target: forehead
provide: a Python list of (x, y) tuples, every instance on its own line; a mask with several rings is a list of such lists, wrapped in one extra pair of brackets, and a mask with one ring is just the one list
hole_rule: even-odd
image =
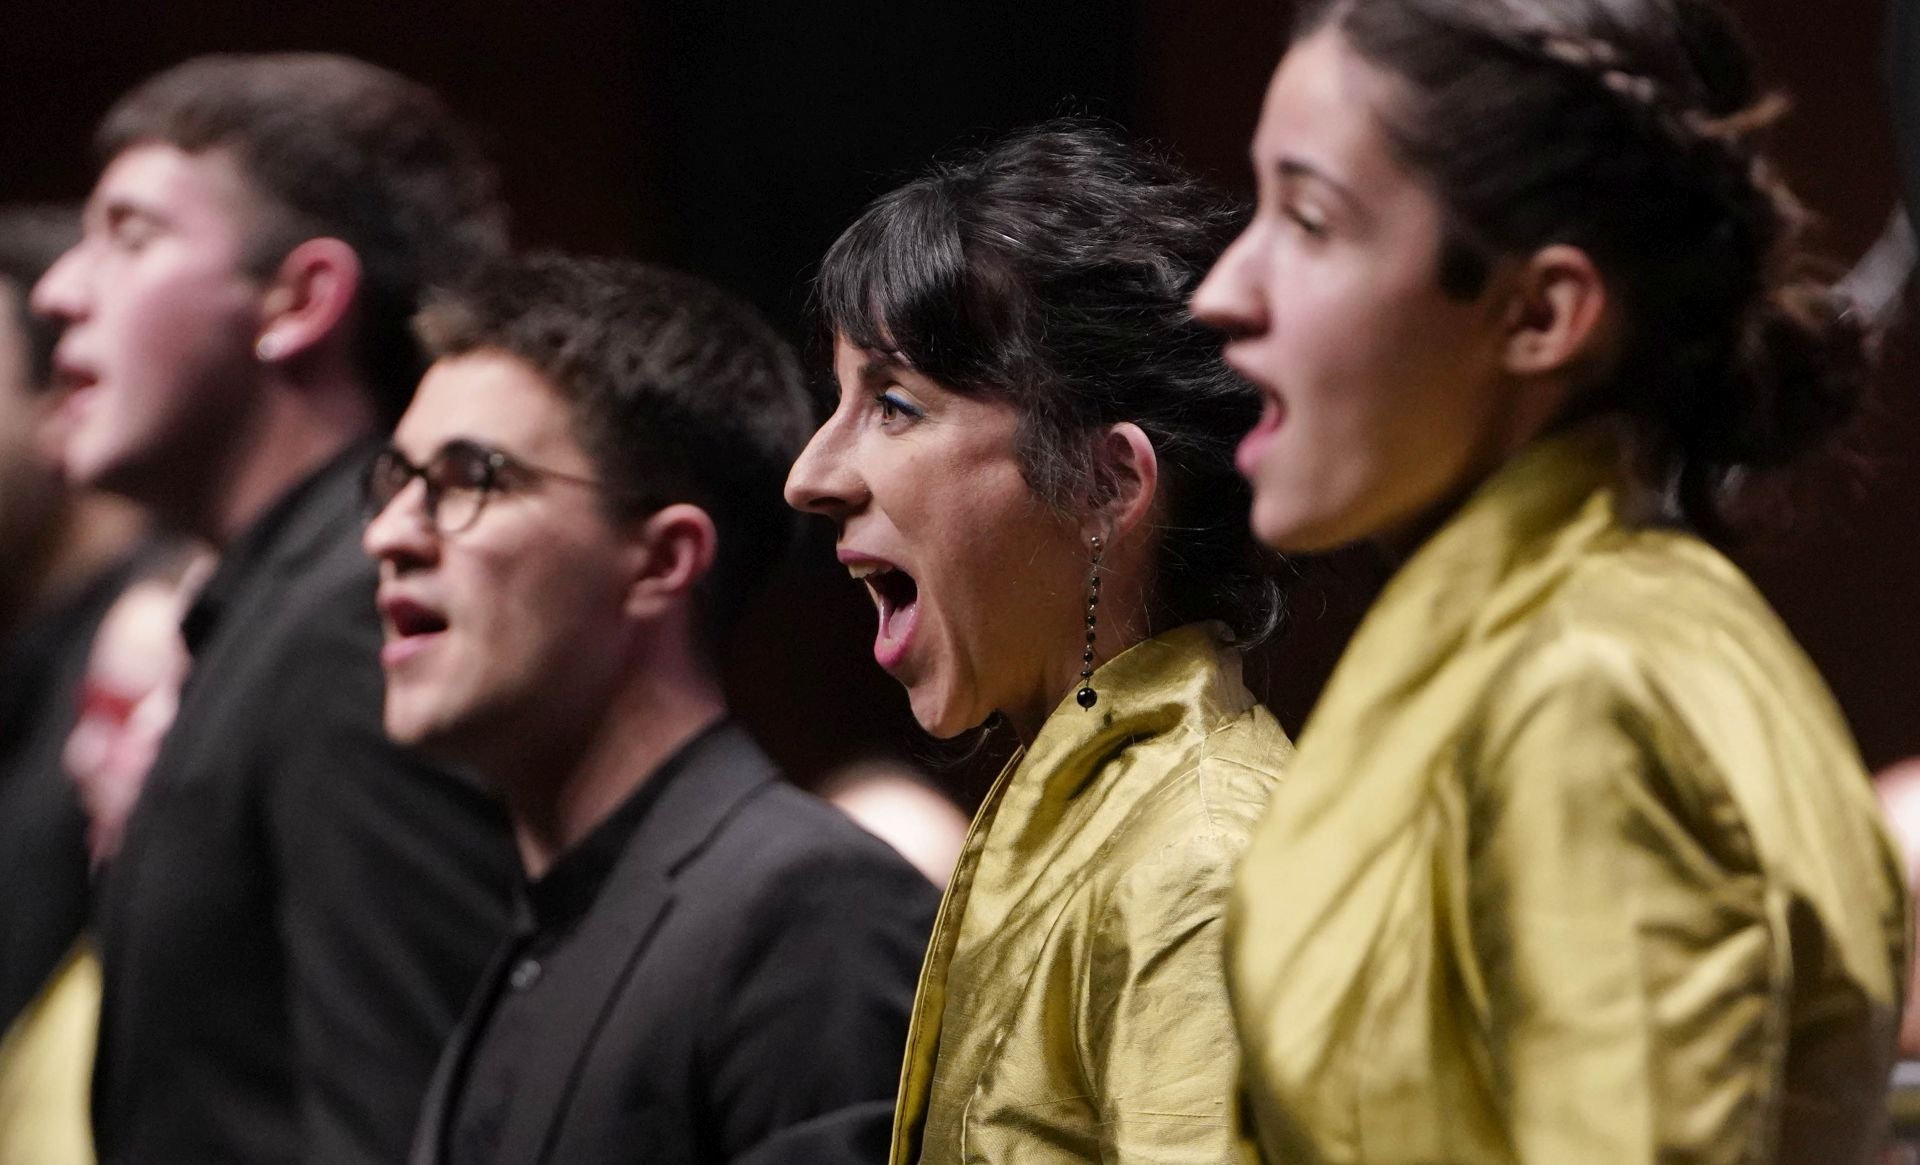
[(484, 349), (436, 361), (425, 375), (395, 433), (395, 444), (415, 460), (429, 456), (446, 442), (458, 439), (475, 440), (559, 470), (584, 465), (585, 459), (572, 430), (573, 408), (564, 395), (530, 364), (505, 352)]
[(265, 203), (228, 150), (217, 148), (191, 153), (160, 142), (135, 144), (116, 155), (103, 171), (86, 205), (87, 224), (97, 227), (112, 213), (134, 211), (158, 217), (184, 230), (202, 230), (238, 234), (251, 230), (266, 213)]
[(966, 397), (956, 394), (939, 382), (887, 353), (861, 347), (845, 335), (837, 333), (834, 338), (833, 364), (835, 376), (843, 396), (852, 395), (894, 384), (909, 387), (921, 394), (934, 394), (967, 403), (989, 403), (983, 399)]
[(1392, 155), (1380, 119), (1401, 82), (1353, 51), (1338, 30), (1327, 26), (1298, 41), (1284, 56), (1268, 88), (1254, 142), (1255, 162), (1264, 170), (1282, 160), (1299, 161), (1362, 193), (1383, 181), (1406, 181), (1409, 175)]
[(857, 382), (866, 368), (875, 360), (878, 354), (871, 352), (856, 345), (844, 334), (835, 333), (833, 345), (833, 367), (836, 377), (844, 387)]

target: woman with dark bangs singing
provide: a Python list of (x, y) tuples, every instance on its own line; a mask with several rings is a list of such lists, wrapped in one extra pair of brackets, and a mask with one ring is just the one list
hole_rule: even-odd
[(1193, 321), (1185, 302), (1238, 216), (1178, 171), (1093, 127), (1057, 124), (1024, 133), (882, 196), (832, 247), (820, 277), (820, 309), (834, 342), (838, 405), (791, 471), (788, 500), (837, 523), (840, 560), (869, 588), (877, 608), (876, 661), (905, 686), (916, 718), (934, 736), (951, 737), (998, 717), (1024, 745), (980, 808), (947, 894), (919, 988), (891, 1151), (895, 1163), (1223, 1162), (1233, 1151), (1235, 1052), (1221, 960), (1222, 920), (1231, 871), (1291, 749), (1281, 729), (1241, 683), (1239, 650), (1269, 632), (1279, 612), (1271, 559), (1245, 530), (1246, 485), (1233, 470), (1232, 446), (1258, 413), (1257, 395), (1223, 366), (1211, 334)]

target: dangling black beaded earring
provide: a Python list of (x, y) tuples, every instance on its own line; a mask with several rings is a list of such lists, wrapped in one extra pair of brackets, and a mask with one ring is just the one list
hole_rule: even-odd
[(1096, 535), (1089, 538), (1092, 553), (1086, 617), (1086, 635), (1082, 669), (1080, 673), (1081, 686), (1076, 694), (1077, 703), (1084, 709), (1091, 709), (1097, 701), (1098, 695), (1090, 686), (1095, 649), (1097, 614), (1101, 583), (1100, 568), (1103, 546), (1101, 538)]

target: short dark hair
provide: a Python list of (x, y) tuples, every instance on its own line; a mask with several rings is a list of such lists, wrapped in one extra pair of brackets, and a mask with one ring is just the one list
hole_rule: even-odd
[(824, 333), (907, 364), (952, 391), (1009, 401), (1022, 413), (1019, 453), (1025, 478), (1038, 497), (1064, 512), (1098, 501), (1092, 437), (1111, 423), (1133, 421), (1150, 437), (1160, 462), (1166, 502), (1155, 593), (1156, 615), (1177, 623), (1221, 619), (1243, 645), (1271, 634), (1283, 609), (1272, 556), (1252, 537), (1246, 518), (1251, 492), (1234, 467), (1233, 450), (1260, 414), (1259, 394), (1224, 365), (1217, 334), (1194, 320), (1187, 301), (1244, 219), (1244, 211), (1158, 154), (1126, 140), (1107, 126), (1079, 119), (1058, 119), (1017, 132), (986, 149), (943, 164), (873, 202), (830, 248), (818, 279), (814, 304)]
[(701, 278), (633, 261), (535, 254), (489, 264), (462, 288), (436, 294), (418, 316), (415, 329), (435, 360), (482, 350), (502, 352), (528, 363), (572, 403), (573, 433), (609, 488), (604, 497), (614, 518), (628, 518), (672, 501), (692, 502), (710, 513), (719, 535), (715, 565), (699, 592), (704, 628), (714, 646), (795, 540), (799, 519), (783, 502), (782, 482), (811, 430), (811, 405), (798, 359), (786, 341), (748, 304)]
[(1565, 242), (1587, 251), (1623, 308), (1622, 351), (1583, 407), (1624, 412), (1638, 423), (1680, 516), (1705, 533), (1724, 532), (1728, 490), (1751, 471), (1779, 468), (1820, 444), (1854, 416), (1871, 375), (1863, 327), (1812, 270), (1802, 240), (1806, 216), (1755, 140), (1781, 104), (1759, 93), (1747, 51), (1729, 15), (1711, 0), (1313, 0), (1298, 13), (1295, 36), (1331, 27), (1359, 54), (1401, 82), (1381, 115), (1385, 134), (1402, 159), (1432, 182), (1447, 220), (1439, 283), (1462, 299), (1479, 293), (1495, 259)]
[(79, 240), (81, 218), (77, 208), (66, 206), (17, 206), (0, 208), (0, 280), (12, 293), (12, 307), (18, 326), (28, 345), (28, 387), (40, 392), (51, 386), (53, 352), (61, 330), (53, 321), (35, 315), (29, 308), (29, 294), (37, 282), (59, 257)]
[(458, 280), (475, 262), (504, 248), (506, 219), (495, 172), (431, 90), (372, 64), (335, 54), (204, 55), (163, 71), (126, 95), (108, 112), (96, 134), (96, 149), (104, 163), (135, 145), (157, 142), (191, 153), (224, 149), (277, 215), (250, 245), (248, 264), (253, 275), (266, 276), (301, 242), (314, 237), (336, 237), (353, 246), (364, 271), (354, 320), (360, 367), (386, 421), (402, 413), (425, 364), (407, 324), (428, 286)]

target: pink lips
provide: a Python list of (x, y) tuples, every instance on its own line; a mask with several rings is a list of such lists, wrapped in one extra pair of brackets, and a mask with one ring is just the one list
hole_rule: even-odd
[(411, 599), (394, 596), (381, 596), (377, 603), (387, 634), (380, 656), (383, 668), (394, 669), (409, 661), (437, 641), (449, 625), (446, 618), (430, 607)]
[(1236, 467), (1243, 477), (1253, 478), (1269, 444), (1284, 424), (1286, 412), (1284, 406), (1276, 395), (1262, 391), (1263, 408), (1260, 417), (1254, 428), (1243, 438), (1236, 450), (1235, 461)]
[(84, 415), (98, 389), (99, 377), (96, 372), (82, 365), (55, 356), (52, 381), (60, 396), (60, 402), (51, 423), (52, 427), (62, 432), (71, 431)]

